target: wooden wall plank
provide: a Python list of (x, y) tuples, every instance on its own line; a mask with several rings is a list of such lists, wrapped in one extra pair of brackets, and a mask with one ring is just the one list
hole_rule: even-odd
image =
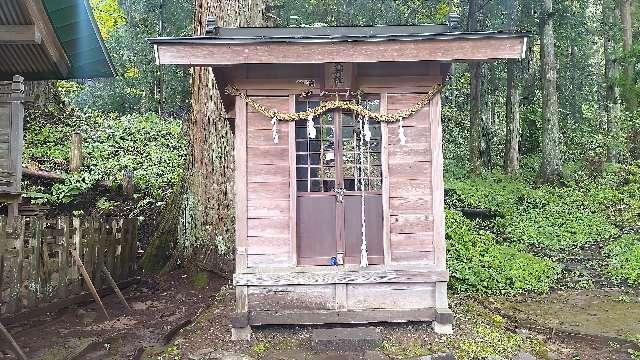
[[(420, 263), (426, 265), (432, 264), (434, 257), (432, 213), (433, 209), (432, 192), (432, 138), (430, 117), (434, 104), (429, 104), (412, 116), (404, 121), (404, 132), (407, 139), (405, 145), (400, 144), (399, 137), (399, 123), (389, 124), (388, 144), (389, 148), (389, 174), (390, 180), (389, 195), (390, 238), (391, 263)], [(391, 112), (404, 110), (414, 105), (424, 95), (420, 94), (408, 94), (394, 93), (388, 95), (389, 108)], [(426, 79), (435, 83), (439, 73)]]
[[(288, 134), (293, 134), (294, 130), (290, 128), (294, 123), (277, 123), (279, 140), (277, 144), (273, 143), (271, 120), (248, 106), (247, 111), (247, 156), (245, 160), (247, 169), (247, 245), (246, 243), (248, 267), (263, 267), (268, 266), (277, 267), (290, 266), (290, 241), (284, 241), (291, 238), (291, 203), (290, 199), (291, 183), (291, 155), (289, 151), (291, 139)], [(283, 111), (289, 111), (292, 99), (288, 96), (272, 96), (270, 97), (254, 97), (255, 100), (269, 108), (273, 108)], [(295, 151), (292, 158), (295, 162)]]
[[(405, 234), (424, 233), (432, 231), (433, 221), (431, 215), (424, 214), (416, 215), (408, 215), (405, 214), (401, 215), (390, 215), (390, 229), (392, 234)], [(416, 248), (417, 252), (418, 251), (423, 249)]]
[(410, 180), (425, 180), (431, 178), (431, 162), (420, 162), (412, 161), (414, 162), (401, 163), (395, 162), (389, 165), (389, 176), (395, 178)]
[(395, 233), (391, 235), (393, 251), (401, 252), (404, 251), (416, 251), (416, 249), (420, 249), (418, 251), (428, 252), (432, 252), (434, 250), (433, 243), (433, 232), (425, 232), (423, 233)]
[(393, 179), (390, 184), (390, 193), (392, 197), (423, 197), (431, 195), (431, 182), (426, 179), (411, 180), (403, 179)]
[(262, 272), (238, 274), (234, 274), (234, 284), (238, 286), (250, 285), (255, 286), (308, 285), (341, 284), (361, 284), (384, 283), (430, 283), (440, 281), (447, 281), (449, 276), (448, 271), (439, 271), (427, 270), (423, 271), (409, 270), (363, 270), (357, 267), (351, 270), (339, 270), (336, 268), (325, 267), (324, 271), (312, 271), (306, 272), (302, 271), (292, 272)]
[(289, 200), (266, 200), (268, 199), (261, 200), (257, 199), (248, 202), (248, 218), (255, 219), (264, 219), (285, 217), (289, 216), (290, 206)]
[(336, 294), (334, 285), (289, 285), (285, 286), (248, 286), (248, 306), (250, 310), (275, 310), (279, 311), (296, 310), (302, 311), (307, 310), (331, 310), (336, 308)]
[[(261, 183), (282, 182), (289, 181), (290, 174), (288, 173), (290, 168), (288, 164), (284, 165), (270, 165), (252, 164), (247, 170), (247, 177), (249, 182), (254, 183)], [(283, 149), (278, 148), (280, 152)]]
[(415, 309), (430, 308), (435, 306), (435, 283), (394, 283), (392, 284), (347, 284), (347, 309), (352, 310), (377, 309)]
[(282, 147), (275, 147), (268, 145), (270, 146), (250, 146), (248, 149), (248, 157), (252, 160), (251, 165), (284, 165), (288, 167), (289, 163), (288, 161), (288, 157), (282, 158)]
[(247, 233), (250, 237), (273, 236), (280, 237), (289, 236), (289, 217), (287, 216), (285, 217), (262, 218), (258, 219), (248, 219), (247, 223), (248, 225), (248, 229)]

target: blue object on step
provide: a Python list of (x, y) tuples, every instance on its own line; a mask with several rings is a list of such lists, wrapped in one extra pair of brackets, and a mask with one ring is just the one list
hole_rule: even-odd
[(337, 258), (335, 257), (331, 257), (329, 261), (329, 264), (332, 266), (337, 266)]

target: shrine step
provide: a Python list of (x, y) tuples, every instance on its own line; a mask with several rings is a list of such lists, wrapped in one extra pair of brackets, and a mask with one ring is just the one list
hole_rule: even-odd
[(373, 327), (338, 327), (340, 328), (316, 329), (312, 332), (313, 347), (315, 351), (324, 352), (328, 351), (345, 352), (353, 352), (366, 350), (376, 348), (381, 345), (381, 336), (377, 328)]

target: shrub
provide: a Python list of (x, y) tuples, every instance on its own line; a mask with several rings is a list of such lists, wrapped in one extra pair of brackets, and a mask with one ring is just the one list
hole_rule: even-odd
[(559, 273), (559, 269), (552, 261), (540, 258), (526, 252), (521, 248), (498, 243), (493, 235), (485, 231), (478, 230), (471, 221), (463, 217), (458, 211), (447, 211), (446, 217), (447, 253), (448, 266), (451, 273), (451, 285), (459, 291), (470, 291), (482, 293), (513, 294), (528, 292), (547, 292), (553, 285)]
[(607, 271), (610, 277), (619, 282), (625, 281), (634, 286), (640, 284), (640, 235), (635, 235), (625, 234), (616, 241), (606, 246), (605, 253), (609, 259), (609, 265)]
[(457, 198), (454, 206), (468, 206), (493, 210), (500, 215), (495, 224), (499, 232), (511, 241), (537, 248), (542, 248), (554, 251), (569, 249), (607, 239), (617, 234), (617, 229), (608, 219), (611, 215), (609, 211), (611, 202), (621, 198), (618, 194), (609, 192), (613, 187), (594, 186), (590, 188), (584, 188), (576, 185), (565, 187), (544, 186), (535, 188), (528, 184), (523, 178), (511, 177), (497, 173), (486, 174), (486, 175), (452, 180), (448, 181), (448, 188), (455, 191)]
[(25, 130), (24, 162), (43, 169), (63, 174), (67, 171), (71, 133), (78, 131), (83, 134), (83, 167), (79, 173), (71, 174), (62, 182), (55, 184), (50, 190), (26, 185), (30, 196), (38, 201), (53, 204), (67, 203), (91, 188), (97, 181), (105, 181), (113, 185), (119, 184), (125, 171), (132, 171), (137, 193), (156, 201), (181, 178), (186, 150), (185, 142), (181, 133), (181, 120), (161, 118), (153, 114), (139, 114), (122, 116), (92, 112), (81, 114), (73, 110), (41, 109), (29, 112)]

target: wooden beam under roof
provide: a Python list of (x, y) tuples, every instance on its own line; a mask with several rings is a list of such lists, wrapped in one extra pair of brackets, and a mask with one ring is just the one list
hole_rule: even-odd
[(66, 77), (70, 71), (70, 62), (54, 31), (49, 18), (43, 5), (40, 0), (23, 0), (23, 3), (31, 18), (36, 27), (36, 31), (41, 35), (42, 39), (41, 44), (45, 47), (48, 54), (55, 64), (62, 77)]
[(389, 61), (396, 62), (433, 60), (438, 61), (478, 61), (496, 59), (519, 59), (525, 56), (527, 36), (500, 37), (454, 37), (447, 39), (421, 39), (417, 40), (342, 42), (268, 42), (236, 43), (210, 42), (194, 40), (190, 41), (164, 41), (160, 39), (154, 42), (158, 64), (172, 64), (196, 66), (217, 65), (250, 64), (360, 62), (360, 63)]
[(42, 38), (35, 25), (0, 25), (0, 44), (40, 44), (41, 42)]

